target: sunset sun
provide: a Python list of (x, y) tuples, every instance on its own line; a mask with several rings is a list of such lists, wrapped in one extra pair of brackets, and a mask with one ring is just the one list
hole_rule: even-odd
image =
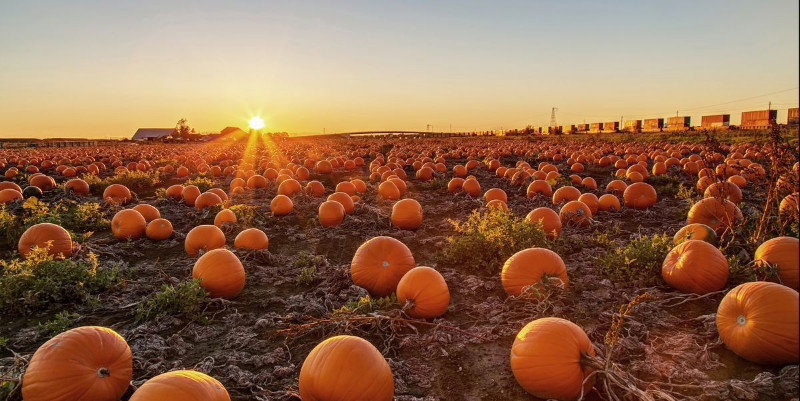
[(252, 117), (248, 122), (250, 128), (256, 130), (258, 130), (264, 127), (264, 122), (262, 118), (255, 116), (257, 117)]

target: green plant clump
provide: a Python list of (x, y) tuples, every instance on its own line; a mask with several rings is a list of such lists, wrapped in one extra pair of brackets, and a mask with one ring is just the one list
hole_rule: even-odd
[(135, 311), (135, 320), (139, 322), (158, 319), (167, 316), (176, 316), (183, 315), (194, 321), (202, 323), (208, 322), (205, 313), (205, 305), (208, 299), (208, 295), (205, 290), (201, 287), (199, 278), (194, 280), (181, 282), (177, 285), (167, 284), (163, 285), (160, 291), (149, 296), (138, 305)]
[(201, 193), (207, 191), (215, 186), (215, 182), (210, 178), (204, 175), (199, 175), (195, 177), (187, 180), (184, 184), (186, 186), (193, 185), (197, 186)]
[(134, 191), (153, 188), (158, 186), (160, 182), (160, 177), (158, 172), (152, 171), (126, 171), (128, 170), (103, 178), (93, 174), (85, 175), (83, 178), (89, 185), (91, 192), (97, 195), (102, 194), (103, 190), (110, 185), (115, 184), (121, 184)]
[(455, 231), (454, 235), (449, 238), (440, 255), (440, 259), (443, 263), (461, 266), (468, 270), (485, 272), (490, 274), (494, 274), (500, 271), (505, 261), (516, 252), (532, 247), (543, 247), (547, 245), (546, 235), (539, 224), (532, 224), (524, 219), (516, 216), (511, 211), (500, 209), (492, 209), (482, 214), (476, 210), (464, 222), (449, 220)]
[(400, 305), (400, 304), (395, 294), (390, 295), (382, 298), (373, 298), (368, 295), (360, 298), (356, 301), (351, 301), (347, 303), (340, 308), (333, 311), (331, 315), (366, 314), (376, 312), (382, 310), (386, 310)]
[(615, 281), (630, 284), (640, 282), (646, 285), (653, 285), (659, 282), (661, 275), (661, 267), (666, 256), (672, 248), (672, 238), (664, 233), (651, 236), (643, 236), (633, 239), (624, 246), (608, 252), (596, 258), (597, 262), (606, 276)]
[(37, 324), (37, 330), (41, 336), (52, 337), (70, 329), (73, 321), (80, 317), (80, 314), (63, 311), (55, 315), (54, 319)]

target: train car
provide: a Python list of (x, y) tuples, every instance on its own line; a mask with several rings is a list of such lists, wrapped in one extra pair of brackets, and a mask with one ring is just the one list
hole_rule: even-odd
[(623, 127), (622, 131), (624, 132), (631, 133), (640, 133), (642, 130), (642, 120), (626, 120)]
[(562, 133), (566, 135), (574, 134), (577, 132), (576, 127), (575, 125), (564, 125), (562, 128)]
[(757, 111), (752, 111), (742, 112), (742, 116), (740, 125), (740, 129), (767, 129), (777, 125), (776, 118), (777, 120), (777, 110), (759, 110)]
[(603, 132), (606, 133), (615, 133), (619, 132), (619, 124), (618, 120), (613, 122), (607, 122), (603, 123)]
[(701, 123), (700, 128), (708, 130), (724, 130), (730, 127), (730, 114), (720, 114), (718, 115), (709, 115), (701, 117)]
[(584, 124), (577, 124), (576, 127), (576, 132), (580, 134), (583, 134), (588, 132), (590, 128), (590, 124), (582, 123)]
[(670, 131), (686, 131), (690, 129), (690, 116), (677, 116), (668, 118), (665, 130)]
[(647, 119), (643, 120), (642, 132), (652, 133), (655, 132), (662, 132), (664, 125), (664, 118), (658, 118), (656, 119)]
[(791, 127), (797, 127), (800, 122), (800, 118), (798, 114), (798, 108), (789, 108), (787, 114), (787, 125)]
[(603, 123), (597, 122), (599, 123), (590, 123), (588, 133), (593, 134), (598, 134), (603, 132)]

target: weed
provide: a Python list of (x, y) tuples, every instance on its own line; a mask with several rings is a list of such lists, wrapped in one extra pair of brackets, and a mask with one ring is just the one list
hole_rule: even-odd
[(56, 314), (54, 318), (48, 321), (42, 322), (37, 325), (37, 330), (39, 334), (45, 337), (52, 337), (65, 331), (71, 328), (73, 321), (80, 317), (80, 314), (63, 311)]
[(257, 207), (253, 205), (238, 204), (228, 207), (237, 217), (237, 221), (245, 226), (252, 226), (255, 220), (257, 213), (256, 211)]
[(658, 282), (658, 278), (661, 277), (661, 266), (667, 254), (672, 248), (672, 239), (664, 233), (651, 236), (642, 236), (633, 239), (624, 246), (612, 250), (596, 258), (597, 262), (606, 276), (615, 281), (627, 283), (634, 283), (641, 280), (647, 285), (652, 285)]
[(207, 322), (204, 305), (208, 299), (208, 295), (203, 288), (199, 285), (200, 280), (196, 279), (191, 281), (184, 281), (177, 285), (167, 284), (163, 285), (161, 291), (149, 296), (138, 305), (135, 311), (135, 320), (139, 322), (157, 319), (167, 316), (174, 316), (183, 315), (194, 321), (202, 323)]
[(210, 178), (204, 175), (199, 175), (189, 179), (183, 184), (186, 186), (193, 185), (197, 186), (201, 193), (207, 191), (215, 186), (215, 182)]
[(646, 180), (655, 188), (659, 196), (659, 197), (674, 198), (679, 194), (681, 190), (685, 190), (679, 179), (675, 177), (664, 174), (666, 175), (651, 176)]
[(434, 179), (417, 184), (417, 187), (424, 190), (433, 190), (446, 189), (448, 185), (448, 180), (444, 177), (436, 177)]
[(467, 270), (482, 271), (491, 274), (498, 273), (506, 259), (521, 250), (532, 247), (543, 247), (547, 244), (546, 235), (539, 225), (530, 223), (523, 218), (517, 217), (510, 211), (501, 209), (491, 209), (482, 214), (478, 211), (473, 211), (465, 222), (450, 221), (456, 233), (448, 238), (448, 242), (440, 254), (440, 260), (446, 264), (464, 266)]
[(297, 254), (295, 258), (291, 263), (292, 267), (300, 270), (296, 279), (296, 283), (299, 285), (311, 285), (316, 279), (317, 268), (326, 266), (328, 262), (326, 258), (322, 255), (314, 255), (306, 251), (302, 251)]
[(340, 308), (333, 311), (331, 315), (362, 314), (372, 313), (381, 310), (386, 310), (400, 305), (395, 294), (381, 298), (375, 299), (367, 295), (358, 299), (357, 301), (351, 301)]
[(107, 186), (114, 184), (121, 184), (133, 191), (152, 188), (158, 186), (160, 182), (160, 177), (158, 172), (152, 171), (127, 171), (127, 170), (105, 178), (101, 178), (93, 174), (86, 175), (82, 178), (89, 184), (90, 191), (96, 195), (100, 195)]
[(296, 283), (299, 285), (308, 285), (312, 284), (315, 280), (316, 267), (313, 266), (301, 268), (296, 279)]
[(118, 266), (100, 267), (95, 254), (90, 253), (85, 260), (57, 259), (47, 253), (47, 249), (35, 247), (24, 259), (0, 260), (0, 309), (9, 314), (27, 314), (46, 309), (55, 303), (91, 302), (96, 294), (114, 287), (121, 281), (122, 275)]
[(17, 217), (13, 213), (8, 211), (3, 204), (0, 208), (0, 249), (15, 249), (19, 239), (24, 230)]

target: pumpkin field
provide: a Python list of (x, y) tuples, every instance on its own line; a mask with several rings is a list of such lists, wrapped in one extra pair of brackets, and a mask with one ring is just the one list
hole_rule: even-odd
[(335, 401), (522, 400), (798, 400), (798, 306), (798, 130), (679, 134), (434, 138), (365, 137), (344, 139), (262, 138), (201, 143), (123, 143), (90, 147), (0, 149), (0, 373), (0, 401), (272, 400)]

